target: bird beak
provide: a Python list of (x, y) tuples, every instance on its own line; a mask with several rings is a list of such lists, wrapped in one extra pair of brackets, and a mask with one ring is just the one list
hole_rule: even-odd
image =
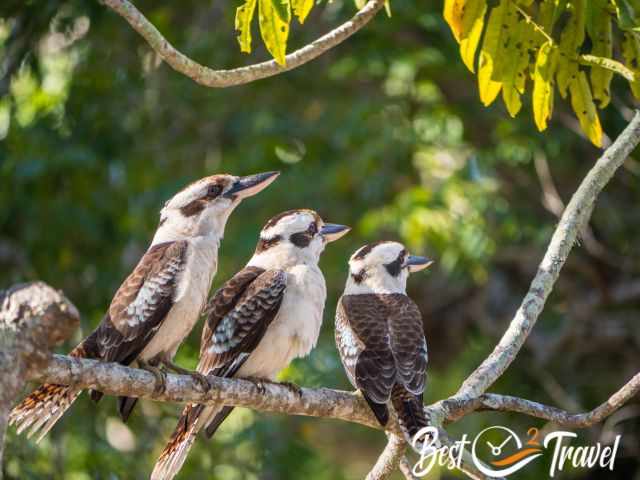
[(332, 242), (340, 238), (350, 231), (350, 227), (343, 225), (335, 224), (331, 224), (327, 223), (329, 224), (324, 224), (320, 231), (320, 235), (328, 242)]
[(233, 198), (237, 197), (243, 199), (254, 195), (260, 192), (275, 180), (279, 176), (280, 172), (276, 171), (272, 171), (238, 178), (231, 187), (224, 195), (227, 198)]
[(420, 256), (408, 255), (405, 260), (403, 264), (403, 268), (408, 266), (409, 271), (412, 273), (425, 269), (432, 265), (434, 262), (428, 258)]

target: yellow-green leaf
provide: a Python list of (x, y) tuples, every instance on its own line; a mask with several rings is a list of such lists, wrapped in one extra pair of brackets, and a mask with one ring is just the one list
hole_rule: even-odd
[(291, 4), (294, 15), (297, 17), (300, 24), (303, 24), (314, 5), (314, 0), (291, 0)]
[(585, 72), (579, 71), (577, 77), (570, 82), (571, 101), (572, 107), (580, 123), (582, 129), (594, 145), (602, 147), (602, 129)]
[(628, 68), (634, 73), (635, 79), (630, 84), (633, 95), (640, 100), (640, 41), (637, 34), (634, 32), (625, 32), (622, 47), (622, 53)]
[[(607, 10), (607, 0), (591, 0), (592, 9), (591, 24), (592, 47), (591, 54), (596, 57), (603, 57), (604, 60), (610, 59), (613, 55), (612, 34), (611, 17)], [(607, 106), (610, 101), (610, 85), (613, 75), (613, 70), (603, 66), (592, 66), (590, 76), (594, 99), (598, 101), (598, 105), (601, 109)]]
[(246, 2), (236, 10), (235, 25), (235, 29), (239, 32), (238, 39), (240, 46), (241, 52), (250, 53), (251, 51), (251, 44), (252, 40), (251, 33), (251, 23), (254, 15), (256, 3), (257, 0), (246, 0)]
[(579, 61), (581, 65), (596, 67), (608, 70), (612, 74), (617, 73), (632, 83), (636, 78), (636, 74), (623, 64), (610, 58), (600, 57), (588, 54), (579, 56)]
[(500, 59), (499, 57), (502, 46), (502, 38), (503, 24), (505, 20), (507, 7), (509, 0), (501, 0), (500, 3), (491, 10), (487, 27), (485, 31), (483, 44), (480, 53), (478, 77), (479, 92), (482, 103), (486, 106), (490, 105), (495, 99), (501, 90), (502, 84), (499, 80)]
[(539, 131), (544, 131), (547, 127), (547, 122), (551, 117), (553, 111), (554, 97), (554, 88), (553, 79), (557, 63), (558, 49), (547, 41), (539, 50), (536, 60), (533, 84), (532, 104), (535, 123)]
[(578, 60), (579, 50), (585, 38), (585, 27), (586, 11), (585, 0), (574, 0), (571, 4), (572, 8), (571, 12), (571, 16), (562, 33), (559, 45), (560, 51), (558, 60), (557, 73), (558, 90), (563, 98), (566, 97), (568, 86), (577, 79), (578, 73)]
[(463, 16), (465, 8), (465, 0), (445, 0), (444, 4), (443, 15), (445, 20), (449, 25), (456, 40), (459, 42), (461, 36), (463, 24)]
[[(259, 0), (259, 21), (261, 36), (266, 47), (279, 65), (286, 66), (286, 51), (289, 32), (289, 23), (282, 18), (282, 13), (278, 13), (278, 9), (275, 5), (275, 2), (280, 2), (280, 0)], [(286, 4), (280, 3), (287, 11), (289, 8), (288, 1)]]
[(384, 6), (386, 14), (390, 18), (392, 15), (390, 0), (385, 0)]
[(530, 38), (533, 38), (533, 26), (523, 21), (515, 8), (515, 4), (513, 2), (509, 4), (506, 23), (508, 27), (508, 33), (504, 42), (504, 57), (510, 60), (504, 64), (502, 74), (502, 92), (503, 100), (511, 117), (515, 117), (520, 110), (522, 105), (520, 95), (524, 93), (524, 89), (526, 82), (526, 77), (525, 73), (528, 67), (529, 61), (528, 47)]
[(461, 35), (459, 42), (460, 55), (464, 63), (471, 72), (475, 73), (475, 54), (483, 31), (485, 14), (487, 9), (486, 0), (468, 0), (463, 16), (463, 21)]

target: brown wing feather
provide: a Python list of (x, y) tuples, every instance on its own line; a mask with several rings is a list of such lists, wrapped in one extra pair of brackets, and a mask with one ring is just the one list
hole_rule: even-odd
[(408, 391), (414, 394), (422, 394), (425, 387), (425, 376), (428, 357), (421, 313), (416, 305), (408, 296), (401, 294), (387, 295), (387, 302), (390, 313), (388, 321), (391, 345), (391, 350), (393, 354), (397, 371), (397, 381), (403, 385)]
[(341, 302), (345, 315), (354, 334), (362, 343), (365, 347), (359, 352), (355, 368), (355, 376), (356, 387), (363, 391), (370, 399), (377, 403), (385, 403), (389, 400), (396, 376), (396, 368), (393, 355), (390, 349), (390, 339), (386, 319), (386, 306), (378, 295), (346, 295), (342, 297)]
[(114, 296), (107, 314), (95, 332), (95, 343), (101, 359), (127, 364), (132, 362), (153, 337), (173, 304), (173, 299), (177, 286), (178, 277), (186, 259), (187, 242), (177, 241), (155, 245), (146, 252), (134, 270), (123, 283)]
[(278, 270), (267, 270), (259, 275), (250, 283), (246, 285), (244, 291), (235, 295), (236, 301), (232, 308), (221, 319), (213, 310), (207, 322), (208, 333), (207, 338), (203, 338), (200, 361), (198, 369), (202, 373), (228, 377), (233, 376), (251, 352), (257, 346), (268, 326), (276, 315), (281, 303), (286, 287), (286, 272)]
[(201, 350), (200, 355), (202, 355), (212, 332), (223, 318), (234, 308), (240, 298), (245, 293), (246, 287), (265, 271), (263, 268), (255, 267), (245, 267), (237, 273), (222, 286), (217, 290), (209, 301), (205, 310), (207, 317), (201, 337)]

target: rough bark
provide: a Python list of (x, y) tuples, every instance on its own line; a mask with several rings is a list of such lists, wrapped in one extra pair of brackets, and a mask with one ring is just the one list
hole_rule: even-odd
[(348, 21), (304, 47), (291, 53), (286, 56), (286, 66), (282, 66), (273, 60), (229, 70), (214, 70), (193, 60), (175, 48), (137, 8), (127, 0), (103, 0), (105, 4), (125, 19), (135, 31), (141, 35), (151, 47), (170, 67), (206, 87), (219, 88), (234, 86), (248, 83), (294, 69), (316, 58), (344, 41), (367, 24), (384, 5), (384, 0), (371, 0)]
[[(22, 389), (27, 378), (46, 366), (50, 357), (50, 348), (67, 338), (79, 326), (79, 314), (74, 305), (59, 292), (41, 282), (35, 282), (15, 286), (6, 291), (0, 292), (0, 465), (2, 464), (4, 439), (7, 424), (8, 414), (16, 398)], [(3, 474), (0, 468), (0, 479)]]

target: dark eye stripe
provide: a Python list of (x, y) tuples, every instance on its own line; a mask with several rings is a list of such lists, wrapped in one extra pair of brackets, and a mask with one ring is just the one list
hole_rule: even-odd
[(308, 246), (313, 238), (313, 236), (307, 232), (298, 232), (290, 236), (290, 240), (296, 247), (300, 248), (304, 248)]
[(206, 207), (207, 201), (203, 199), (197, 199), (192, 201), (186, 205), (180, 208), (181, 213), (185, 216), (188, 217), (195, 215), (199, 213)]
[(399, 275), (402, 269), (402, 265), (406, 256), (407, 252), (403, 249), (395, 260), (385, 265), (385, 267), (390, 275), (394, 276), (394, 277)]

